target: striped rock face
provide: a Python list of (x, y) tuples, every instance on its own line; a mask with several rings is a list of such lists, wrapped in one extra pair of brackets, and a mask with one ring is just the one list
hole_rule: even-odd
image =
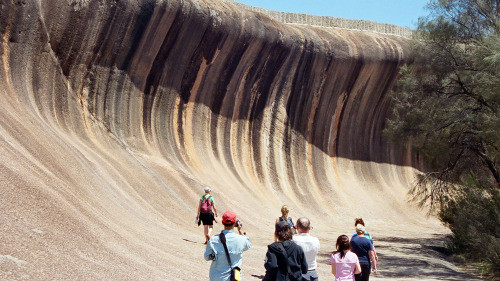
[[(334, 241), (339, 234), (353, 232), (353, 219), (362, 215), (372, 236), (410, 236), (416, 231), (423, 233), (444, 232), (438, 223), (407, 203), (407, 191), (419, 166), (411, 151), (391, 146), (381, 136), (385, 120), (391, 109), (389, 94), (398, 76), (398, 70), (408, 57), (409, 41), (403, 37), (372, 32), (281, 23), (261, 14), (246, 10), (229, 2), (188, 0), (157, 1), (147, 0), (110, 1), (94, 0), (10, 0), (0, 2), (0, 195), (0, 280), (206, 280), (210, 263), (203, 261), (203, 230), (194, 224), (199, 200), (205, 186), (211, 187), (219, 217), (213, 235), (221, 230), (220, 218), (225, 210), (233, 210), (243, 222), (254, 246), (245, 256), (243, 276), (250, 281), (262, 275), (266, 245), (273, 241), (274, 222), (283, 204), (288, 205), (293, 219), (306, 215), (311, 219), (315, 232), (324, 242), (324, 253), (334, 250)], [(318, 270), (329, 273), (329, 264)]]

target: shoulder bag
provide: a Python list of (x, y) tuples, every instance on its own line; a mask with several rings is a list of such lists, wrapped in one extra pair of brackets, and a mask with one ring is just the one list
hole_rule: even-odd
[(220, 239), (221, 243), (222, 242), (230, 268), (231, 268), (231, 272), (230, 281), (241, 281), (241, 277), (240, 273), (241, 269), (238, 267), (232, 267), (232, 264), (226, 242), (225, 236), (221, 230)]

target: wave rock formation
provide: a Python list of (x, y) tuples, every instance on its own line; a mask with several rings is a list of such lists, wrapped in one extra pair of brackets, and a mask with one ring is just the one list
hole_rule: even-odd
[[(372, 32), (285, 24), (227, 2), (194, 0), (57, 0), (7, 0), (0, 3), (1, 66), (0, 71), (0, 280), (173, 280), (206, 279), (209, 264), (202, 261), (202, 231), (194, 223), (197, 203), (205, 185), (212, 186), (219, 217), (226, 209), (234, 210), (243, 221), (254, 246), (246, 256), (246, 279), (263, 274), (264, 246), (272, 241), (273, 224), (282, 204), (289, 205), (293, 218), (305, 215), (311, 218), (318, 234), (335, 239), (339, 233), (351, 233), (353, 217), (362, 216), (374, 231), (389, 233), (401, 225), (429, 225), (429, 220), (406, 203), (406, 192), (419, 165), (410, 150), (395, 148), (383, 140), (381, 132), (391, 107), (388, 95), (398, 76), (398, 68), (407, 60), (409, 41), (402, 37)], [(334, 250), (331, 242), (324, 251)]]

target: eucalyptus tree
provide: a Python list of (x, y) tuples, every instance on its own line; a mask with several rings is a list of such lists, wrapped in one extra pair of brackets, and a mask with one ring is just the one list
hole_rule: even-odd
[(429, 3), (430, 16), (420, 19), (414, 42), (411, 63), (401, 68), (401, 76), (394, 94), (394, 113), (388, 121), (385, 133), (392, 140), (404, 140), (411, 138), (412, 146), (419, 154), (426, 166), (426, 171), (419, 180), (421, 190), (415, 190), (420, 199), (425, 201), (429, 200), (445, 204), (460, 185), (473, 178), (484, 186), (500, 188), (499, 162), (500, 158), (500, 33), (500, 1), (486, 0), (434, 0)]
[[(496, 265), (500, 265), (500, 175), (499, 171), (500, 147), (500, 0), (433, 0), (428, 3), (429, 16), (420, 19), (418, 28), (415, 32), (411, 58), (401, 70), (401, 76), (393, 93), (394, 101), (394, 112), (387, 122), (384, 134), (392, 141), (402, 141), (406, 144), (410, 143), (425, 167), (411, 192), (413, 199), (421, 205), (430, 204), (433, 209), (438, 211), (442, 220), (449, 225), (455, 236), (455, 246), (464, 250), (478, 245), (467, 241), (475, 233), (482, 232), (493, 240), (492, 255), (496, 255)], [(472, 229), (467, 232), (459, 228), (478, 228), (486, 224), (494, 224), (488, 229)]]

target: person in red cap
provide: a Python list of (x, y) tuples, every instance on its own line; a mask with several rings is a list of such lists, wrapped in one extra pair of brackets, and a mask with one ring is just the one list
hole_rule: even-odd
[[(234, 231), (237, 218), (235, 213), (231, 211), (226, 211), (222, 217), (222, 223), (225, 229), (221, 231), (221, 234), (215, 235), (210, 239), (206, 246), (204, 257), (207, 261), (211, 260), (212, 262), (209, 273), (210, 281), (230, 281), (231, 270), (236, 267), (241, 268), (243, 252), (247, 250), (251, 247), (251, 244), (248, 237), (237, 234)], [(221, 236), (225, 241), (231, 263), (229, 263), (224, 246), (221, 240)]]

